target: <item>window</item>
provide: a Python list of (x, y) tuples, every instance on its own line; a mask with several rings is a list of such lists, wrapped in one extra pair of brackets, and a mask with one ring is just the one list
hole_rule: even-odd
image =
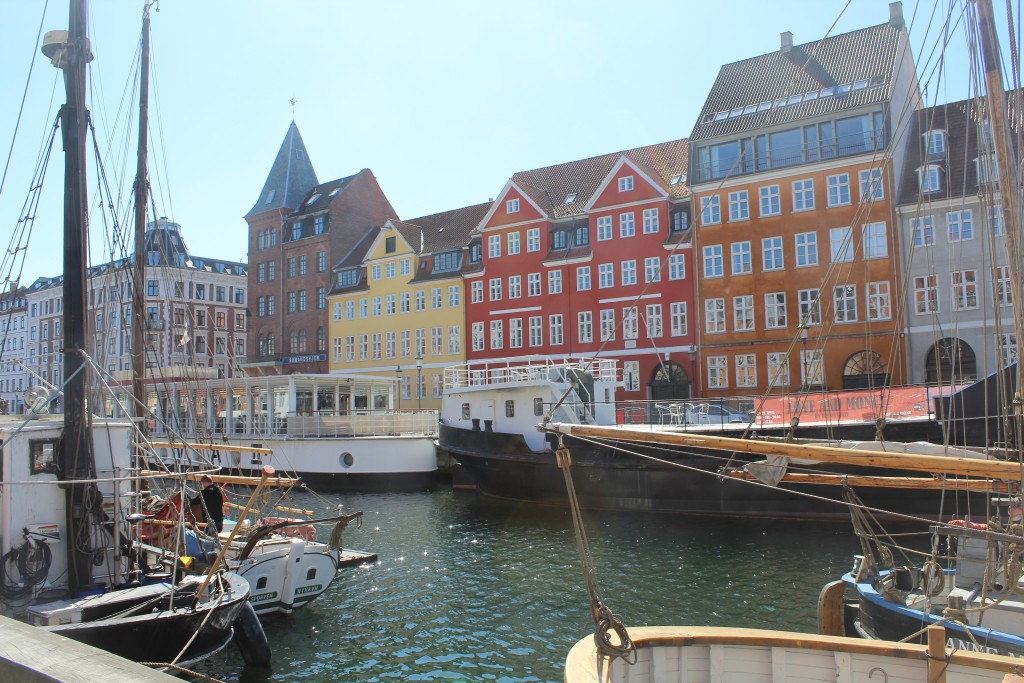
[(751, 243), (748, 241), (732, 243), (731, 248), (732, 269), (731, 271), (732, 275), (747, 274), (752, 273), (751, 254)]
[(937, 278), (935, 274), (919, 276), (914, 277), (915, 307), (916, 314), (928, 314), (937, 313), (939, 309)]
[(997, 335), (997, 344), (999, 348), (1000, 360), (1004, 367), (1019, 360), (1019, 349), (1015, 332)]
[(597, 218), (597, 225), (596, 229), (598, 241), (606, 241), (612, 238), (612, 216), (602, 216)]
[(517, 198), (513, 199), (506, 200), (506, 213), (511, 214), (519, 212), (520, 206), (520, 200)]
[(708, 387), (713, 389), (724, 388), (728, 388), (727, 356), (709, 356), (707, 359), (707, 365)]
[(966, 270), (962, 271), (956, 271), (951, 274), (952, 280), (952, 293), (953, 307), (957, 310), (974, 309), (978, 307), (977, 286), (977, 278), (975, 270)]
[(632, 175), (628, 176), (623, 176), (618, 179), (618, 191), (621, 192), (629, 191), (634, 189), (634, 179)]
[(880, 200), (884, 199), (884, 193), (882, 181), (882, 168), (863, 169), (859, 173), (860, 196), (862, 201), (867, 200)]
[(396, 312), (396, 298), (394, 294), (389, 294), (385, 296), (385, 315), (394, 315)]
[(376, 296), (371, 298), (371, 308), (373, 317), (380, 317), (382, 312), (382, 300), (380, 296)]
[[(390, 261), (385, 264), (385, 279), (392, 279), (395, 277), (396, 265), (394, 261)], [(302, 257), (304, 261), (305, 257)]]
[(623, 286), (636, 284), (636, 260), (628, 260), (621, 263), (621, 282)]
[(721, 213), (720, 200), (718, 194), (713, 196), (701, 198), (701, 220), (703, 225), (721, 224)]
[(868, 259), (883, 258), (887, 256), (886, 226), (884, 222), (864, 224), (862, 233), (863, 249), (863, 258)]
[(687, 307), (686, 302), (672, 302), (670, 305), (670, 334), (673, 336), (686, 336), (688, 332)]
[(534, 297), (541, 295), (541, 278), (540, 273), (531, 273), (527, 275), (528, 281), (528, 296)]
[[(267, 277), (268, 281), (274, 281), (276, 276), (276, 262), (272, 261), (267, 263), (268, 269)], [(199, 298), (198, 295), (198, 284), (197, 287), (197, 298)]]
[[(399, 275), (406, 276), (410, 275), (411, 269), (411, 260), (407, 258), (401, 260), (399, 266)], [(477, 243), (472, 246), (478, 250), (479, 246)], [(477, 254), (477, 260), (479, 260), (479, 254)]]
[(705, 309), (705, 332), (710, 334), (723, 333), (726, 331), (725, 317), (725, 298), (711, 298), (704, 301)]
[[(983, 155), (975, 158), (976, 171), (979, 185), (982, 184), (998, 182), (998, 170), (995, 155)], [(939, 167), (929, 167), (937, 169)]]
[(866, 286), (867, 308), (867, 314), (868, 320), (887, 320), (891, 319), (891, 310), (890, 287), (888, 281), (880, 281), (878, 282), (869, 282)]
[(934, 245), (935, 241), (934, 218), (930, 215), (911, 219), (910, 223), (912, 230), (914, 247), (920, 247)]
[(917, 169), (920, 191), (926, 193), (937, 192), (941, 190), (940, 167), (932, 165), (928, 165)]
[(819, 296), (819, 289), (798, 290), (799, 324), (808, 325), (817, 325), (821, 323)]
[(788, 354), (779, 352), (769, 352), (766, 356), (769, 382), (771, 387), (787, 387), (790, 383)]
[(490, 320), (490, 348), (494, 350), (503, 349), (503, 320)]
[(598, 265), (599, 284), (599, 288), (610, 288), (614, 286), (614, 279), (613, 264), (609, 263)]
[(509, 320), (509, 331), (510, 335), (509, 340), (509, 348), (521, 348), (523, 345), (523, 324), (521, 318), (514, 318)]
[(593, 340), (592, 317), (592, 312), (588, 311), (578, 312), (578, 339), (579, 343), (591, 343)]
[(461, 325), (450, 325), (448, 328), (448, 354), (457, 354), (461, 353)]
[(568, 248), (568, 230), (555, 230), (551, 233), (552, 243), (552, 249), (558, 250)]
[(649, 283), (661, 281), (661, 264), (660, 257), (646, 257), (644, 262), (645, 266), (645, 282)]
[(393, 330), (385, 333), (385, 358), (392, 359), (396, 357), (396, 334)]
[(760, 216), (766, 216), (779, 215), (781, 212), (781, 205), (778, 185), (772, 185), (759, 188), (759, 196)]
[(752, 295), (733, 296), (734, 328), (735, 331), (750, 331), (754, 330), (754, 308)]
[(619, 230), (621, 238), (631, 237), (635, 235), (635, 229), (634, 212), (627, 212), (619, 215)]
[(685, 254), (678, 254), (671, 254), (668, 258), (669, 280), (680, 280), (685, 279), (686, 267)]
[(852, 230), (848, 227), (830, 229), (830, 239), (831, 263), (845, 262), (853, 261), (853, 255)]
[(824, 384), (823, 375), (823, 352), (819, 349), (802, 350), (800, 354), (800, 363), (801, 381), (806, 386), (820, 386)]
[[(411, 350), (411, 330), (402, 330), (400, 334), (400, 344), (401, 348), (400, 351), (402, 357), (409, 357), (412, 355)], [(482, 323), (480, 323), (481, 327), (481, 340), (483, 339), (483, 330)], [(479, 350), (483, 350), (482, 340), (481, 343)]]
[[(489, 281), (489, 297), (490, 301), (500, 301), (502, 298), (502, 283), (500, 278), (494, 278)], [(417, 310), (421, 310), (418, 307)]]
[(794, 181), (792, 185), (793, 189), (793, 211), (800, 211), (811, 210), (815, 208), (814, 199), (813, 179), (806, 179), (804, 180)]
[[(417, 290), (414, 294), (414, 298), (415, 302), (414, 307), (417, 312), (421, 312), (426, 310), (426, 294), (425, 290)], [(500, 297), (500, 279), (499, 281), (499, 299)]]
[(969, 209), (947, 213), (948, 242), (959, 242), (973, 239), (973, 212)]
[(497, 258), (501, 256), (501, 235), (490, 235), (488, 238), (488, 254), (489, 258)]
[(851, 201), (849, 183), (849, 175), (844, 173), (827, 177), (827, 205), (831, 207), (849, 205)]
[(461, 289), (459, 285), (449, 285), (447, 290), (448, 306), (452, 308), (456, 308), (460, 306), (461, 300)]
[(516, 231), (507, 234), (507, 251), (508, 255), (515, 255), (520, 253), (520, 233)]
[(590, 290), (591, 287), (590, 266), (579, 266), (576, 271), (577, 291), (585, 291)]
[(945, 155), (945, 132), (942, 130), (932, 130), (924, 133), (925, 146), (929, 158), (943, 158)]
[(722, 249), (722, 245), (712, 245), (703, 247), (704, 277), (720, 277), (724, 275), (724, 270)]
[(434, 355), (441, 355), (443, 347), (443, 327), (437, 326), (431, 327), (431, 353)]
[(560, 314), (549, 315), (549, 343), (552, 345), (561, 345), (564, 343), (563, 336), (563, 316)]
[(767, 271), (774, 270), (780, 270), (784, 268), (783, 249), (782, 236), (762, 239), (762, 250), (763, 270)]
[(307, 257), (304, 255), (300, 255), (298, 261), (298, 275), (303, 276), (307, 274)]
[[(485, 347), (484, 330), (484, 322), (473, 322), (471, 328), (472, 347), (473, 351), (483, 351)], [(408, 352), (403, 352), (402, 356), (408, 356)], [(403, 338), (403, 346), (406, 341), (407, 343), (407, 338)], [(407, 330), (402, 334), (407, 335)]]
[(154, 297), (159, 296), (159, 282), (155, 280), (147, 280), (147, 296)]
[(527, 252), (537, 252), (540, 248), (540, 232), (539, 228), (531, 228), (526, 230)]
[(637, 339), (639, 335), (638, 315), (638, 311), (636, 307), (624, 307), (622, 310), (622, 335), (623, 339)]
[(994, 268), (995, 292), (997, 305), (1008, 306), (1012, 304), (1012, 291), (1009, 274), (1008, 266), (1002, 266)]
[(361, 361), (367, 361), (369, 354), (369, 344), (368, 337), (366, 334), (358, 335), (358, 359)]
[(293, 224), (291, 230), (291, 240), (297, 240), (301, 239), (302, 235), (302, 225), (301, 221), (300, 221)]
[(359, 301), (359, 319), (366, 319), (369, 315), (369, 300), (365, 298), (361, 298)]
[(562, 294), (562, 270), (552, 270), (548, 272), (548, 294)]
[(800, 233), (795, 235), (796, 263), (798, 267), (814, 266), (818, 264), (817, 243), (817, 235), (814, 231), (807, 233)]
[(662, 304), (647, 304), (646, 309), (645, 324), (648, 338), (659, 338), (663, 336), (662, 319)]
[[(194, 298), (197, 300), (205, 300), (206, 296), (206, 288), (205, 284), (196, 284), (194, 288)], [(273, 275), (272, 277), (274, 262), (269, 262), (271, 274), (270, 280), (273, 280)]]
[(787, 327), (786, 303), (786, 296), (785, 292), (769, 292), (764, 295), (765, 305), (765, 324), (767, 329), (776, 329)]
[(1000, 236), (1004, 234), (1003, 210), (1001, 206), (997, 206), (990, 209), (990, 214), (992, 230), (992, 234), (995, 236)]
[(683, 210), (675, 210), (671, 212), (671, 231), (674, 233), (679, 233), (688, 229), (689, 217), (688, 213)]
[(644, 209), (642, 214), (643, 226), (643, 234), (653, 234), (659, 232), (659, 223), (658, 210), (654, 208), (649, 209)]
[(614, 310), (600, 310), (600, 329), (602, 342), (615, 340), (615, 314)]
[(747, 190), (741, 190), (728, 193), (729, 211), (729, 221), (745, 220), (749, 218), (748, 193)]
[(532, 347), (542, 346), (543, 342), (543, 316), (531, 316), (528, 321), (529, 341), (529, 345)]
[(521, 298), (522, 294), (521, 287), (521, 275), (513, 275), (509, 277), (508, 284), (508, 295), (509, 299), (516, 299)]
[(296, 312), (297, 306), (297, 292), (288, 292), (287, 299), (287, 309), (288, 313), (292, 313)]
[(755, 354), (738, 354), (735, 358), (736, 386), (741, 387), (755, 387), (757, 383), (756, 374), (756, 365)]
[(321, 310), (326, 308), (326, 291), (324, 287), (320, 287), (316, 289), (317, 293), (317, 309), (321, 309)]
[(257, 278), (257, 282), (261, 283), (265, 282), (266, 278), (266, 263), (258, 263)]
[[(471, 282), (471, 302), (475, 304), (483, 302), (483, 282), (480, 280), (475, 280)], [(408, 312), (407, 308), (402, 312)], [(409, 295), (405, 294), (403, 296), (407, 297)]]
[[(371, 266), (371, 280), (376, 281), (381, 280), (382, 276), (381, 264), (375, 264)], [(289, 278), (294, 274), (294, 259), (289, 259)]]
[(834, 319), (836, 323), (854, 322), (857, 320), (856, 299), (856, 288), (852, 285), (842, 285), (834, 288)]

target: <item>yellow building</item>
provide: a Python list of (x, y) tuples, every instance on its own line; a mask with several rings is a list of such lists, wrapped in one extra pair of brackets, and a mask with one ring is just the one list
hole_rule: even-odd
[(333, 267), (334, 285), (328, 299), (331, 313), (330, 330), (330, 371), (348, 374), (360, 373), (397, 377), (400, 382), (400, 399), (395, 406), (404, 409), (440, 409), (444, 368), (465, 362), (464, 295), (462, 269), (471, 233), (489, 209), (490, 202), (407, 221), (390, 220), (367, 236), (347, 257)]

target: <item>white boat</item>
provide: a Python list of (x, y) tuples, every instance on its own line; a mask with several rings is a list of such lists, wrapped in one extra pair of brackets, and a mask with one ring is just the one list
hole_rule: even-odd
[[(305, 484), (318, 491), (423, 491), (432, 489), (436, 475), (437, 411), (397, 411), (391, 406), (395, 380), (361, 375), (296, 375), (249, 377), (218, 380), (170, 382), (147, 386), (148, 404), (156, 419), (151, 421), (150, 435), (156, 440), (229, 445), (249, 449), (220, 452), (214, 448), (209, 456), (211, 463), (242, 474), (257, 475), (265, 464), (302, 479)], [(162, 448), (162, 461), (173, 471), (184, 453)]]

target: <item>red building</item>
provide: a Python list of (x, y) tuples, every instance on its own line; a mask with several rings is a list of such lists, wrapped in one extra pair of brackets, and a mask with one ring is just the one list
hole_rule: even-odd
[(514, 174), (478, 227), (464, 271), (467, 294), (468, 360), (581, 357), (613, 358), (620, 361), (625, 387), (617, 400), (685, 398), (690, 396), (695, 337), (692, 322), (694, 296), (689, 201), (686, 179), (688, 142), (684, 139)]

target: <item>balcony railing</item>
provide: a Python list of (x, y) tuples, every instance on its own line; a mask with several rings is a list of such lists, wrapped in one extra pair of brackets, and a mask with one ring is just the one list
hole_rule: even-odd
[[(252, 417), (241, 412), (233, 417), (215, 416), (206, 425), (185, 415), (175, 424), (174, 429), (189, 438), (194, 432), (203, 434), (204, 438), (229, 436), (247, 439), (278, 438), (300, 439), (406, 435), (436, 437), (438, 433), (438, 412), (433, 410), (411, 411), (352, 411), (348, 412), (330, 411), (279, 414), (274, 416), (258, 413)], [(164, 426), (158, 420), (152, 432), (158, 435), (164, 433)]]

